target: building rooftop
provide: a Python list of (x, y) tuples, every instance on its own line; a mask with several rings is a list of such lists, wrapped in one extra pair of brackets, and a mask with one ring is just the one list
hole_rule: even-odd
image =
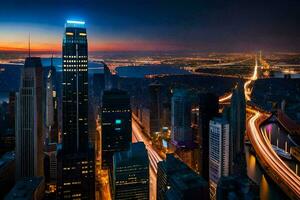
[(25, 62), (24, 67), (27, 68), (32, 67), (30, 68), (42, 67), (42, 62), (40, 57), (27, 57), (25, 60)]
[(147, 162), (148, 160), (148, 156), (147, 151), (143, 142), (138, 142), (136, 143), (131, 143), (130, 145), (130, 149), (127, 151), (118, 152), (114, 154), (114, 160), (117, 164), (118, 163), (129, 161), (143, 161)]
[(208, 184), (202, 177), (190, 170), (185, 172), (180, 172), (173, 174), (171, 178), (170, 179), (174, 184), (178, 185), (181, 190), (187, 190), (195, 188), (204, 187), (208, 186)]
[(66, 29), (67, 27), (78, 28), (85, 28), (85, 21), (75, 20), (67, 20), (66, 24), (65, 25)]

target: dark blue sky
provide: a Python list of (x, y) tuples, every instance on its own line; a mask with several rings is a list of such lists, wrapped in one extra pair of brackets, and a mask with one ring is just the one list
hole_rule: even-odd
[(60, 46), (64, 23), (66, 19), (81, 19), (86, 21), (88, 30), (91, 50), (188, 50), (211, 51), (252, 51), (260, 49), (270, 51), (295, 51), (300, 50), (300, 0), (264, 1), (225, 0), (197, 1), (188, 0), (176, 1), (155, 1), (137, 0), (133, 1), (69, 0), (1, 0), (0, 7), (0, 48), (24, 48), (21, 43), (26, 41), (28, 31), (32, 33), (36, 49), (58, 49)]

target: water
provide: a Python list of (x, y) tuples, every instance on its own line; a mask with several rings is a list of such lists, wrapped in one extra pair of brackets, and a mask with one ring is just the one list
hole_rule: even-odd
[(139, 78), (143, 78), (148, 75), (162, 75), (166, 74), (179, 75), (184, 75), (189, 74), (191, 73), (187, 71), (171, 65), (146, 65), (144, 66), (130, 66), (118, 67), (116, 68), (117, 74), (121, 77)]
[(263, 170), (255, 156), (250, 151), (250, 146), (245, 146), (246, 157), (247, 163), (247, 168), (248, 176), (255, 182), (260, 186), (260, 199), (265, 200), (282, 200), (289, 199), (279, 187), (266, 175), (265, 176), (264, 170)]

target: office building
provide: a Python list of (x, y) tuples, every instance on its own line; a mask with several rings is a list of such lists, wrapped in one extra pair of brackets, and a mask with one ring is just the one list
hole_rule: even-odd
[(223, 176), (228, 176), (229, 174), (230, 163), (229, 162), (229, 124), (225, 119), (221, 118), (214, 118), (210, 121), (209, 134), (209, 175), (210, 193), (211, 199), (215, 199), (216, 197), (216, 190), (218, 182), (222, 175)]
[(36, 57), (28, 57), (25, 61), (24, 67), (22, 71), (19, 91), (16, 97), (16, 178), (19, 179), (23, 177), (38, 176), (43, 176), (43, 123), (42, 100), (42, 66), (41, 59)]
[(9, 103), (8, 108), (9, 122), (9, 126), (11, 129), (13, 134), (15, 131), (15, 109), (16, 93), (14, 92), (10, 92), (9, 95)]
[(114, 84), (113, 83), (113, 76), (110, 71), (110, 70), (106, 64), (104, 63), (103, 62), (104, 66), (104, 84), (105, 90), (108, 90), (112, 89)]
[(102, 99), (102, 114), (101, 118), (102, 134), (102, 168), (112, 168), (112, 162), (113, 154), (116, 152), (124, 151), (128, 150), (130, 143), (132, 139), (131, 116), (130, 98), (126, 92), (121, 90), (115, 89), (104, 91)]
[(213, 94), (209, 93), (200, 93), (198, 97), (199, 110), (198, 119), (198, 134), (200, 150), (200, 174), (205, 180), (209, 181), (209, 124), (210, 120), (211, 120), (218, 115), (218, 108), (219, 106), (218, 101), (218, 97)]
[(178, 147), (185, 147), (192, 143), (193, 137), (192, 139), (191, 118), (191, 103), (189, 97), (188, 91), (184, 89), (176, 89), (173, 91), (173, 95), (171, 99), (171, 137), (172, 143)]
[(258, 185), (253, 182), (252, 180), (247, 177), (231, 176), (224, 176), (219, 180), (217, 188), (217, 200), (230, 200), (234, 199), (245, 200), (256, 200), (260, 199), (259, 193), (259, 189)]
[(129, 150), (115, 153), (113, 157), (113, 195), (115, 200), (123, 200), (127, 199), (138, 200), (149, 200), (149, 161), (147, 151), (143, 142), (139, 142), (137, 143), (132, 143)]
[(45, 146), (44, 159), (44, 166), (45, 186), (45, 198), (48, 199), (52, 199), (56, 198), (57, 186), (57, 174), (58, 170), (57, 151), (57, 143), (49, 143)]
[(15, 93), (10, 91), (9, 96), (9, 101), (7, 104), (6, 100), (2, 101), (0, 99), (0, 155), (14, 150), (15, 148), (15, 126), (14, 122), (15, 122), (14, 118), (15, 112), (14, 108), (15, 102)]
[(27, 200), (43, 200), (44, 198), (44, 187), (45, 189), (44, 182), (44, 178), (42, 177), (27, 177), (25, 178), (20, 179), (22, 180), (17, 181), (15, 185), (5, 197), (4, 200), (14, 200), (18, 199)]
[(63, 41), (63, 63), (62, 68), (63, 72), (62, 95), (62, 149), (58, 156), (61, 168), (58, 175), (60, 177), (59, 181), (58, 194), (59, 198), (64, 199), (74, 199), (78, 198), (85, 199), (94, 199), (95, 191), (95, 185), (94, 181), (95, 177), (94, 166), (94, 151), (89, 144), (88, 121), (88, 49), (87, 34), (84, 21), (71, 21), (71, 20), (66, 23)]
[(153, 82), (148, 86), (149, 90), (150, 110), (150, 134), (151, 136), (156, 133), (160, 132), (162, 127), (161, 128), (162, 118), (162, 85), (158, 82)]
[(209, 195), (208, 182), (206, 181), (192, 170), (185, 164), (176, 158), (171, 154), (167, 154), (166, 160), (162, 161), (158, 163), (157, 176), (157, 200), (163, 200), (167, 199), (169, 200), (173, 199), (188, 200), (195, 200), (200, 198), (205, 200), (209, 200)]
[(46, 139), (46, 143), (58, 143), (58, 102), (57, 91), (55, 87), (56, 74), (56, 70), (52, 63), (51, 65), (47, 75), (46, 92), (46, 124), (47, 128)]
[(230, 109), (230, 145), (230, 161), (231, 163), (230, 174), (235, 175), (239, 175), (246, 174), (246, 164), (244, 150), (244, 139), (246, 127), (246, 104), (245, 100), (244, 89), (242, 81), (239, 81), (237, 85), (234, 89), (232, 95)]

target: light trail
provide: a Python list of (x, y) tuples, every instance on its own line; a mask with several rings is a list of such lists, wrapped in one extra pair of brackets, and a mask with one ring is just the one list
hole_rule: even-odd
[(232, 93), (229, 94), (224, 96), (220, 98), (219, 99), (219, 103), (222, 103), (227, 101), (231, 99), (232, 95)]
[[(248, 112), (254, 115), (248, 120), (248, 135), (249, 139), (255, 150), (256, 154), (259, 158), (262, 163), (263, 164), (267, 165), (266, 170), (267, 172), (271, 172), (271, 176), (287, 194), (294, 199), (300, 199), (300, 177), (289, 168), (279, 157), (273, 149), (266, 135), (261, 132), (260, 128), (260, 124), (267, 116), (258, 111), (247, 107), (247, 112)], [(285, 190), (288, 189), (288, 192)]]
[(153, 148), (151, 144), (150, 145), (150, 140), (143, 136), (142, 130), (138, 126), (134, 119), (132, 121), (132, 132), (136, 141), (139, 141), (144, 142), (145, 145), (148, 152), (149, 159), (151, 166), (155, 171), (156, 173), (157, 169), (157, 164), (158, 162), (163, 160)]
[[(248, 137), (251, 143), (255, 150), (256, 154), (259, 158), (261, 162), (261, 164), (266, 166), (265, 169), (274, 180), (274, 181), (278, 183), (281, 188), (286, 192), (286, 189), (290, 190), (286, 193), (293, 198), (300, 199), (300, 177), (289, 168), (282, 160), (273, 149), (267, 137), (260, 129), (260, 125), (268, 116), (255, 109), (253, 109), (248, 106), (246, 111), (252, 115), (248, 121), (247, 128)], [(250, 84), (256, 80), (258, 75), (258, 68), (257, 57), (256, 57), (253, 75), (252, 75), (251, 79), (245, 82), (244, 87), (245, 97), (247, 101), (251, 101), (251, 95), (252, 91), (250, 88)]]
[(137, 122), (136, 122), (134, 116), (132, 119), (132, 128), (133, 142), (144, 142), (145, 145), (147, 150), (150, 164), (149, 176), (150, 186), (150, 199), (152, 200), (156, 200), (156, 196), (157, 178), (157, 164), (158, 162), (163, 160), (159, 155), (153, 148), (150, 140), (143, 135), (143, 132), (141, 128)]
[[(258, 76), (258, 64), (257, 57), (255, 57), (255, 64), (253, 74), (251, 78), (247, 81), (246, 81), (244, 85), (244, 89), (246, 101), (250, 101), (251, 100), (250, 96), (252, 91), (250, 88), (250, 84), (254, 81), (257, 80)], [(219, 98), (219, 103), (223, 103), (231, 99), (232, 95), (232, 93), (228, 94)]]
[(253, 81), (257, 80), (258, 76), (257, 78), (258, 72), (258, 65), (257, 58), (256, 56), (255, 62), (254, 71), (252, 76), (250, 80), (246, 81), (244, 85), (244, 89), (246, 101), (250, 101), (251, 100), (251, 96), (250, 98), (252, 91), (252, 89), (250, 89), (250, 85)]

